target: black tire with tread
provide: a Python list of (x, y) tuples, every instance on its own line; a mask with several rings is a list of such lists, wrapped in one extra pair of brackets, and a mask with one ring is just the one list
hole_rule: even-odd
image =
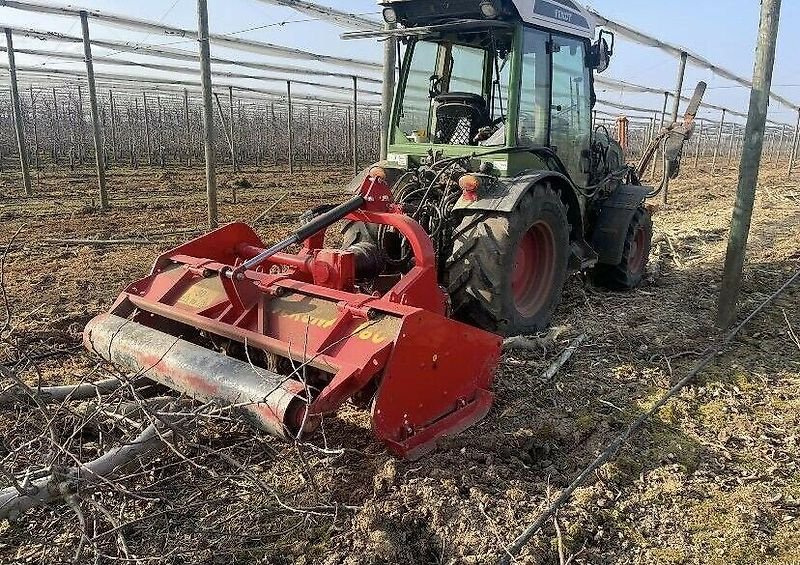
[[(636, 212), (628, 228), (621, 262), (617, 265), (597, 264), (592, 271), (592, 281), (597, 285), (612, 290), (630, 290), (639, 287), (643, 280), (652, 245), (653, 226), (651, 213), (645, 207), (639, 207)], [(636, 232), (640, 227), (645, 229), (645, 261), (640, 271), (635, 272), (631, 269), (632, 245)]]
[[(570, 250), (570, 228), (566, 207), (557, 194), (548, 184), (538, 184), (524, 194), (512, 213), (482, 212), (466, 215), (455, 230), (452, 255), (447, 262), (447, 285), (456, 318), (504, 336), (540, 332), (549, 325), (554, 311), (561, 301), (563, 286), (567, 275)], [(534, 224), (541, 221), (547, 223), (553, 233), (555, 262), (552, 286), (543, 306), (532, 316), (523, 316), (516, 308), (512, 286), (512, 280), (517, 248), (522, 237)]]

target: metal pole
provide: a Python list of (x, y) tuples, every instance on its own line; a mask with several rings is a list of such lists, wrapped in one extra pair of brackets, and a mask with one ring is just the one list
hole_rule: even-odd
[(756, 48), (753, 83), (750, 99), (750, 104), (739, 171), (739, 178), (736, 202), (733, 214), (717, 314), (717, 325), (722, 328), (730, 328), (736, 316), (737, 305), (741, 284), (747, 242), (750, 228), (759, 170), (763, 150), (764, 134), (771, 89), (781, 5), (781, 0), (762, 0), (758, 42)]
[[(388, 154), (388, 148), (391, 141), (391, 119), (396, 77), (397, 53), (397, 39), (393, 37), (384, 41), (383, 84), (381, 124), (381, 136), (380, 159), (385, 160)], [(390, 30), (395, 28), (397, 24), (386, 24), (386, 29)]]
[(794, 167), (794, 163), (797, 156), (798, 148), (798, 141), (800, 137), (800, 108), (798, 108), (798, 119), (796, 125), (792, 148), (791, 154), (789, 162), (787, 174), (791, 176)]
[(688, 55), (686, 52), (681, 52), (676, 89), (674, 97), (674, 103), (671, 118), (672, 123), (677, 122), (681, 99), (681, 95), (683, 87)]
[(215, 167), (215, 156), (214, 152), (215, 138), (213, 115), (212, 84), (210, 57), (209, 34), (207, 0), (198, 0), (198, 40), (200, 45), (201, 77), (203, 96), (204, 134), (204, 142), (207, 192), (208, 224), (210, 229), (215, 229), (218, 225), (217, 190)]
[(229, 120), (230, 140), (231, 162), (233, 171), (236, 172), (238, 168), (237, 163), (236, 148), (234, 124), (234, 114), (233, 91), (233, 87), (229, 85)]
[(712, 163), (712, 168), (711, 173), (714, 177), (716, 173), (716, 166), (719, 154), (722, 138), (723, 127), (725, 122), (726, 109), (722, 109), (722, 115), (721, 120), (719, 124), (719, 129), (714, 153)]
[(32, 196), (33, 193), (31, 183), (29, 164), (27, 158), (27, 148), (21, 110), (21, 106), (17, 80), (17, 75), (13, 42), (12, 33), (9, 28), (5, 28), (5, 32), (10, 74), (12, 104), (16, 136), (23, 178), (24, 191), (26, 196)]
[(353, 83), (353, 111), (352, 134), (352, 157), (354, 169), (354, 173), (358, 174), (359, 170), (358, 149), (359, 144), (358, 143), (358, 79), (355, 75), (352, 77)]
[(293, 145), (293, 117), (291, 85), (291, 81), (287, 81), (287, 121), (288, 143), (288, 148), (289, 170), (290, 174), (294, 174)]
[(109, 206), (107, 193), (103, 153), (104, 149), (103, 133), (101, 128), (97, 97), (94, 71), (92, 59), (91, 44), (89, 35), (88, 20), (88, 12), (81, 10), (80, 17), (83, 37), (84, 55), (86, 63), (92, 121), (98, 183), (100, 196), (100, 207), (103, 211), (107, 210)]

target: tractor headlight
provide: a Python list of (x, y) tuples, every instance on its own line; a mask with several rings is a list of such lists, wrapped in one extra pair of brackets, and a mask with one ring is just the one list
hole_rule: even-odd
[(498, 11), (495, 5), (491, 0), (484, 0), (480, 3), (479, 7), (483, 16), (488, 19), (495, 19), (498, 15)]
[(394, 24), (398, 22), (397, 14), (394, 8), (390, 7), (383, 8), (383, 17), (385, 22), (389, 24)]

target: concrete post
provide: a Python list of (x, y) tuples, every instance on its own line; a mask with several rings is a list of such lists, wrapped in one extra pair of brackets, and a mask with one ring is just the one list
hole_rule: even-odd
[(106, 186), (103, 133), (98, 110), (98, 104), (88, 24), (88, 15), (87, 11), (81, 11), (80, 16), (83, 39), (84, 54), (87, 72), (94, 144), (96, 165), (100, 199), (100, 208), (104, 211), (109, 208), (108, 196)]
[(763, 150), (764, 135), (771, 88), (780, 15), (781, 0), (762, 0), (760, 21), (754, 68), (753, 87), (751, 91), (749, 112), (744, 137), (743, 151), (739, 169), (739, 179), (736, 202), (732, 219), (717, 316), (717, 325), (722, 328), (729, 328), (735, 320), (744, 264), (745, 254), (750, 227), (760, 164)]
[(27, 197), (33, 194), (28, 160), (27, 155), (27, 148), (23, 123), (20, 98), (18, 87), (16, 67), (12, 33), (9, 28), (5, 28), (5, 32), (10, 75), (12, 104), (16, 137), (23, 179), (24, 192)]
[(214, 148), (215, 142), (215, 136), (213, 116), (212, 81), (211, 70), (207, 0), (198, 0), (198, 39), (200, 46), (201, 80), (203, 96), (204, 134), (204, 148), (205, 160), (208, 218), (208, 225), (210, 229), (215, 229), (218, 225), (217, 191)]

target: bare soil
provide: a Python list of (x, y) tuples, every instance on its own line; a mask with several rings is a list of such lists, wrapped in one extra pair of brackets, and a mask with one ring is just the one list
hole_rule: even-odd
[[(655, 215), (656, 235), (647, 284), (632, 293), (612, 293), (593, 287), (583, 275), (571, 277), (554, 323), (567, 328), (547, 352), (510, 352), (504, 358), (495, 383), (496, 402), (488, 418), (419, 462), (395, 460), (370, 436), (368, 415), (351, 407), (326, 421), (323, 436), (312, 441), (325, 449), (287, 445), (232, 420), (198, 422), (174, 451), (166, 451), (121, 483), (84, 496), (79, 503), (84, 527), (71, 507), (60, 504), (32, 511), (16, 522), (0, 522), (0, 563), (118, 562), (207, 563), (435, 564), (494, 563), (506, 547), (613, 437), (680, 379), (719, 335), (713, 323), (736, 181), (733, 169), (716, 174), (689, 166), (672, 188), (670, 205)], [(800, 334), (800, 288), (797, 284), (760, 315), (711, 366), (573, 497), (553, 523), (527, 545), (518, 563), (670, 563), (796, 563), (800, 555), (800, 346), (790, 333)], [(8, 245), (3, 272), (10, 326), (0, 347), (0, 363), (29, 356), (35, 363), (19, 375), (30, 384), (75, 382), (114, 373), (79, 348), (82, 325), (109, 306), (125, 284), (146, 272), (156, 255), (204, 229), (204, 181), (201, 169), (113, 169), (109, 176), (113, 209), (103, 215), (96, 210), (92, 172), (44, 174), (33, 199), (20, 196), (18, 177), (8, 172), (0, 175), (0, 244)], [(741, 307), (744, 314), (783, 284), (800, 266), (800, 181), (786, 178), (785, 167), (764, 164), (748, 252)], [(252, 220), (285, 193), (291, 191), (256, 228), (267, 241), (289, 234), (302, 210), (340, 198), (349, 174), (312, 168), (290, 177), (283, 169), (253, 170), (219, 176), (221, 221)], [(47, 422), (29, 405), (0, 409), (0, 455), (10, 473), (48, 462), (55, 449), (40, 432)], [(115, 444), (123, 434), (116, 426), (100, 426), (94, 435), (84, 433), (65, 442), (72, 456), (85, 460)], [(538, 378), (572, 339), (583, 332), (589, 338), (550, 383)], [(67, 411), (52, 416), (60, 436), (68, 436), (81, 414)], [(63, 243), (77, 239), (134, 240), (113, 245)], [(37, 435), (22, 455), (7, 455)], [(55, 453), (61, 465), (73, 462), (68, 455)], [(237, 191), (235, 204), (231, 186), (243, 178)]]

